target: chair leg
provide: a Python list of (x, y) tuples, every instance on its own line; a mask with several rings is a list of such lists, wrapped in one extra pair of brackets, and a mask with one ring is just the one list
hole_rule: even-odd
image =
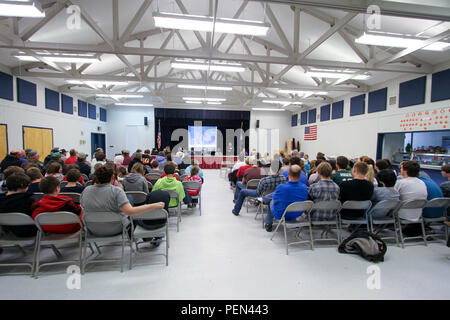
[(400, 218), (398, 218), (398, 222), (399, 232), (401, 244), (403, 249), (404, 249), (404, 240), (402, 232), (402, 227), (401, 223)]
[(35, 243), (33, 255), (33, 263), (32, 268), (31, 275), (32, 279), (34, 277), (34, 273), (36, 268), (36, 258), (38, 247), (38, 241), (36, 238)]
[[(88, 243), (87, 239), (85, 239), (84, 250), (83, 260), (82, 264), (81, 273), (83, 274), (85, 273), (85, 269), (87, 260), (87, 249)], [(93, 253), (94, 251), (91, 243), (89, 243), (90, 249), (91, 249)]]
[(199, 205), (200, 217), (202, 214), (202, 207), (201, 202), (202, 204), (201, 197), (201, 196), (200, 193), (198, 199)]
[(427, 242), (426, 237), (425, 228), (423, 218), (422, 218), (420, 223), (421, 225), (422, 232), (422, 236), (424, 241), (425, 246), (427, 246)]
[(41, 238), (41, 234), (39, 231), (39, 235), (38, 237), (36, 259), (35, 271), (34, 276), (36, 280), (38, 277), (40, 262), (40, 251), (41, 243), (40, 245)]
[(395, 237), (396, 242), (396, 246), (399, 247), (399, 242), (397, 230), (397, 226), (395, 220), (394, 221), (394, 225), (393, 223), (394, 227)]
[(121, 262), (121, 273), (123, 272), (124, 252), (125, 240), (124, 236), (125, 238), (125, 235), (123, 231), (122, 238), (122, 247)]
[(168, 231), (166, 228), (166, 266), (168, 266), (168, 250), (169, 246), (168, 239)]
[(282, 220), (280, 220), (271, 238), (269, 239), (272, 240), (276, 233), (279, 227), (282, 222)]
[(287, 237), (286, 224), (284, 220), (283, 219), (284, 233), (285, 240), (286, 250), (286, 255), (288, 255), (288, 246)]
[(309, 224), (310, 238), (311, 250), (314, 250), (314, 241), (313, 237), (312, 228), (311, 221)]
[(83, 240), (83, 236), (80, 230), (79, 250), (79, 265), (80, 271), (81, 273), (82, 263), (82, 256)]
[(133, 250), (133, 238), (130, 238), (129, 244), (130, 246), (130, 253), (129, 266), (129, 270), (132, 270), (132, 266)]

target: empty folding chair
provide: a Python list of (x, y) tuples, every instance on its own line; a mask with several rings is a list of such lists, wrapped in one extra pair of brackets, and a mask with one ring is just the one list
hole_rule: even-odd
[[(371, 208), (372, 204), (370, 200), (362, 201), (355, 201), (351, 200), (349, 201), (345, 201), (342, 205), (341, 210), (339, 213), (339, 217), (340, 227), (342, 231), (342, 226), (343, 224), (350, 225), (366, 225), (367, 231), (370, 231), (369, 222), (368, 223), (367, 213), (370, 208)], [(363, 216), (357, 219), (343, 219), (341, 213), (343, 209), (348, 210), (363, 210)]]
[[(423, 217), (424, 223), (430, 225), (437, 224), (443, 226), (444, 226), (444, 236), (446, 243), (448, 239), (448, 226), (444, 222), (448, 220), (447, 215), (447, 209), (450, 205), (450, 198), (434, 198), (436, 199), (429, 200), (423, 209), (428, 208), (442, 208), (442, 215), (438, 217), (433, 218), (429, 218)], [(427, 236), (434, 236), (437, 234), (435, 233), (429, 233), (431, 234), (427, 234)]]
[[(427, 246), (426, 236), (425, 232), (424, 221), (421, 214), (418, 221), (412, 221), (400, 218), (399, 214), (399, 210), (404, 209), (422, 209), (427, 205), (427, 200), (407, 200), (402, 202), (397, 211), (396, 217), (398, 222), (400, 236), (400, 240), (403, 248), (404, 248), (404, 240), (409, 239), (415, 239), (422, 238), (424, 242), (425, 246)], [(422, 236), (406, 237), (403, 236), (402, 225), (410, 225), (412, 224), (420, 224), (422, 231)]]
[(169, 193), (170, 199), (170, 200), (175, 199), (177, 200), (177, 205), (175, 206), (170, 206), (169, 204), (169, 217), (171, 212), (170, 208), (171, 209), (175, 209), (177, 220), (177, 232), (179, 232), (179, 224), (181, 221), (181, 202), (179, 198), (179, 194), (174, 190), (165, 190)]
[[(84, 225), (85, 237), (82, 269), (82, 273), (84, 274), (86, 266), (91, 263), (116, 262), (120, 261), (121, 267), (121, 272), (123, 272), (123, 268), (125, 251), (125, 242), (127, 241), (130, 248), (130, 256), (132, 253), (132, 242), (127, 230), (122, 221), (125, 218), (114, 212), (84, 212), (82, 218)], [(94, 244), (101, 255), (99, 243), (105, 243), (110, 245), (108, 246), (121, 246), (121, 255), (120, 259), (94, 259), (88, 260), (87, 253), (87, 246)], [(113, 234), (110, 236), (107, 234)]]
[[(325, 229), (322, 233), (320, 239), (313, 239), (316, 241), (335, 240), (339, 245), (342, 241), (341, 232), (339, 221), (339, 213), (341, 209), (341, 202), (337, 200), (329, 200), (325, 201), (321, 201), (314, 203), (310, 213), (312, 227), (317, 226), (321, 227), (325, 227)], [(314, 213), (318, 211), (326, 211), (330, 212), (330, 215), (334, 216), (334, 219), (324, 220), (314, 220)], [(328, 233), (333, 227), (336, 229), (337, 234), (337, 238), (324, 238), (324, 235), (327, 235)]]
[[(395, 237), (382, 237), (383, 240), (395, 238), (397, 246), (399, 245), (398, 232), (396, 217), (396, 213), (399, 208), (401, 204), (400, 200), (391, 199), (393, 200), (384, 200), (379, 202), (368, 211), (367, 214), (369, 220), (370, 228), (371, 232), (377, 234), (385, 229), (389, 225), (393, 225), (394, 229)], [(380, 226), (377, 231), (374, 226)]]
[[(280, 220), (274, 220), (274, 223), (278, 223), (278, 224), (270, 240), (272, 240), (281, 224), (283, 226), (286, 249), (286, 253), (288, 256), (288, 246), (294, 244), (306, 243), (310, 243), (311, 250), (314, 250), (312, 231), (310, 216), (310, 211), (314, 204), (313, 202), (308, 200), (309, 201), (297, 202), (291, 203), (285, 210)], [(288, 243), (287, 236), (287, 231), (289, 228), (297, 231), (297, 236), (300, 232), (302, 227), (308, 227), (310, 235), (310, 240), (305, 240)], [(289, 221), (285, 220), (286, 213), (291, 212), (300, 212), (303, 211), (304, 213), (300, 217), (295, 220)]]
[(186, 181), (182, 182), (183, 186), (186, 189), (184, 190), (191, 189), (198, 189), (200, 190), (198, 194), (195, 196), (191, 196), (192, 199), (196, 199), (198, 200), (200, 215), (200, 217), (202, 213), (201, 208), (201, 183), (196, 181)]
[(80, 203), (80, 200), (81, 194), (77, 193), (63, 192), (64, 193), (60, 193), (60, 195), (63, 195), (71, 198), (73, 201), (74, 202), (78, 204)]
[[(1, 263), (0, 266), (6, 267), (15, 266), (25, 266), (30, 267), (31, 271), (30, 275), (33, 276), (34, 267), (35, 263), (36, 245), (36, 236), (24, 238), (25, 237), (18, 237), (13, 234), (14, 233), (8, 232), (2, 235), (0, 231), (0, 248), (13, 247), (17, 247), (22, 253), (25, 258), (27, 252), (21, 247), (28, 246), (34, 246), (34, 250), (32, 260), (31, 262)], [(31, 217), (23, 213), (11, 212), (13, 213), (4, 213), (0, 214), (0, 226), (34, 226), (35, 223)]]
[[(250, 179), (246, 184), (246, 189), (256, 189), (261, 179)], [(247, 212), (248, 212), (249, 201), (250, 202), (254, 202), (259, 197), (246, 197), (245, 202), (246, 202)]]
[[(134, 230), (132, 234), (132, 242), (134, 242), (136, 247), (136, 255), (139, 250), (138, 248), (139, 244), (137, 240), (146, 238), (161, 237), (165, 237), (166, 249), (165, 247), (166, 266), (168, 266), (168, 253), (169, 243), (168, 220), (168, 212), (163, 209), (158, 209), (156, 210), (148, 211), (144, 213), (137, 216), (132, 217), (132, 226), (135, 226)], [(141, 226), (134, 224), (138, 221), (160, 220), (161, 219), (166, 219), (165, 225), (153, 230), (146, 229)], [(130, 270), (133, 266), (132, 255), (132, 251), (130, 257)]]
[[(36, 216), (35, 221), (38, 231), (36, 248), (37, 246), (35, 272), (35, 278), (37, 278), (41, 267), (50, 265), (54, 265), (74, 263), (78, 263), (81, 271), (82, 263), (82, 245), (83, 235), (82, 224), (79, 217), (75, 214), (70, 212), (59, 211), (61, 212), (45, 212)], [(68, 260), (52, 262), (40, 264), (40, 255), (41, 247), (46, 246), (51, 246), (55, 254), (59, 259), (62, 256), (56, 248), (57, 245), (65, 245), (67, 244), (77, 244), (79, 249), (79, 260)], [(69, 234), (60, 234), (50, 233), (43, 231), (42, 226), (58, 226), (67, 225), (70, 224), (79, 224), (81, 229), (77, 232)]]
[(134, 204), (140, 204), (145, 203), (146, 199), (147, 199), (147, 195), (145, 192), (141, 191), (125, 191), (126, 195), (128, 195), (132, 196), (133, 200), (134, 200)]

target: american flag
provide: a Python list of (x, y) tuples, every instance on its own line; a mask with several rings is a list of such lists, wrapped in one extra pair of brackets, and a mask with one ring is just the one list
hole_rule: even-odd
[(309, 126), (305, 127), (304, 138), (304, 140), (317, 140), (317, 125), (311, 125), (313, 126)]
[(161, 134), (160, 119), (158, 122), (158, 130), (157, 141), (158, 149), (162, 148), (161, 147)]

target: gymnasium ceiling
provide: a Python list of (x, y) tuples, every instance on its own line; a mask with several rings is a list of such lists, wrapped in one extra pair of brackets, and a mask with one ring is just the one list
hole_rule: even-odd
[[(304, 103), (284, 106), (286, 110), (297, 111), (308, 106), (321, 105), (345, 94), (365, 92), (373, 86), (403, 75), (421, 75), (430, 73), (449, 63), (449, 50), (436, 52), (414, 48), (410, 50), (359, 44), (354, 41), (365, 31), (366, 11), (369, 4), (377, 4), (381, 10), (381, 31), (432, 38), (436, 41), (450, 41), (450, 0), (415, 1), (411, 0), (389, 1), (318, 0), (312, 1), (172, 0), (40, 0), (40, 4), (46, 13), (46, 18), (20, 18), (0, 17), (0, 64), (17, 76), (40, 79), (57, 87), (60, 92), (76, 94), (91, 102), (108, 105), (118, 102), (150, 103), (157, 107), (224, 109), (249, 110), (253, 107), (281, 108), (282, 105), (263, 103), (263, 100), (278, 100)], [(173, 29), (161, 29), (154, 26), (153, 12), (163, 12), (209, 16), (217, 18), (235, 18), (268, 22), (271, 26), (266, 36), (251, 36), (226, 33), (212, 33)], [(176, 58), (188, 58), (241, 63), (245, 68), (244, 72), (196, 71), (171, 68), (171, 61)], [(102, 62), (81, 64), (55, 63), (39, 57), (37, 62), (20, 61), (12, 55), (20, 51), (35, 57), (44, 50), (61, 53), (93, 53)], [(358, 73), (369, 72), (371, 76), (368, 80), (317, 78), (305, 74), (310, 68), (331, 69), (348, 69)], [(67, 84), (68, 79), (110, 81), (127, 81), (127, 84), (95, 88), (82, 84)], [(66, 24), (70, 15), (66, 11), (70, 5), (79, 5), (82, 20), (79, 29), (69, 29)], [(227, 99), (220, 105), (191, 105), (184, 102), (183, 97), (212, 97)], [(177, 88), (178, 84), (218, 86), (233, 86), (233, 91), (210, 91)], [(292, 89), (326, 93), (326, 95), (312, 95), (305, 99), (290, 94), (280, 93), (279, 89)], [(98, 99), (97, 94), (141, 94), (143, 98)]]

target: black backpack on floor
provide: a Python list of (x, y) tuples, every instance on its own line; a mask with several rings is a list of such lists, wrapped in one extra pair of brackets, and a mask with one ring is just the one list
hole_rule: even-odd
[(358, 230), (342, 242), (337, 250), (341, 253), (358, 254), (367, 260), (375, 263), (384, 261), (384, 256), (387, 250), (387, 247), (384, 241), (378, 236), (365, 230)]

